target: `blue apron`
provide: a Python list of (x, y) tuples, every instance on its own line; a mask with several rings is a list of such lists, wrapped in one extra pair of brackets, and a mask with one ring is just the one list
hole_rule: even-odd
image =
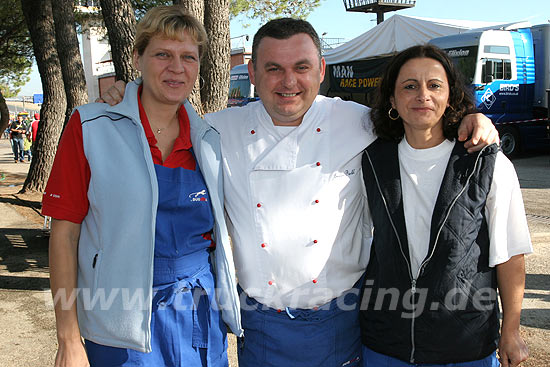
[(355, 286), (330, 302), (315, 309), (293, 309), (289, 308), (277, 310), (264, 305), (249, 297), (238, 287), (241, 297), (241, 313), (244, 332), (244, 338), (240, 338), (238, 348), (239, 367), (246, 367), (306, 367), (362, 367), (361, 352), (361, 339), (359, 321), (360, 299), (359, 295), (363, 279), (362, 277)]
[(85, 343), (91, 367), (138, 366), (183, 366), (187, 367), (204, 366), (228, 367), (226, 329), (215, 301), (215, 284), (209, 257), (211, 241), (205, 234), (212, 230), (214, 220), (211, 209), (209, 196), (205, 183), (198, 167), (195, 171), (182, 168), (171, 168), (155, 165), (159, 190), (159, 198), (156, 223), (151, 330), (151, 353), (145, 353), (133, 350), (99, 345), (86, 339)]

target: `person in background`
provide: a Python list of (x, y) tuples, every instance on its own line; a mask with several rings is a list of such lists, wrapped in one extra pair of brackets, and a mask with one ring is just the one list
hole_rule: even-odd
[[(179, 5), (156, 7), (147, 12), (137, 26), (133, 57), (134, 66), (141, 72), (141, 78), (127, 84), (125, 99), (116, 107), (99, 104), (89, 104), (77, 108), (64, 131), (43, 200), (43, 214), (53, 218), (50, 241), (51, 288), (54, 299), (59, 347), (55, 366), (166, 366), (183, 367), (206, 366), (223, 367), (228, 365), (226, 329), (222, 316), (236, 335), (241, 336), (238, 299), (232, 256), (224, 218), (219, 137), (197, 114), (187, 100), (195, 84), (207, 39), (203, 26)], [(92, 302), (98, 297), (106, 297), (110, 302)], [(76, 292), (77, 303), (69, 301)]]
[[(412, 47), (396, 55), (388, 65), (379, 88), (378, 99), (370, 114), (378, 139), (366, 149), (362, 163), (365, 186), (374, 226), (371, 256), (366, 275), (364, 306), (360, 312), (364, 362), (366, 366), (462, 366), (466, 367), (499, 366), (495, 351), (497, 347), (503, 367), (516, 366), (527, 358), (528, 350), (519, 333), (519, 328), (525, 277), (524, 254), (533, 252), (519, 184), (513, 165), (494, 144), (470, 155), (457, 139), (458, 124), (464, 116), (475, 108), (473, 100), (446, 52), (430, 45)], [(498, 287), (502, 306), (502, 331), (499, 338), (499, 309), (497, 299)]]
[(25, 134), (27, 130), (23, 115), (17, 114), (17, 120), (11, 123), (9, 128), (10, 130), (10, 136), (13, 154), (14, 154), (14, 162), (24, 162), (24, 144), (23, 139)]
[[(282, 18), (270, 21), (260, 28), (254, 37), (251, 61), (248, 65), (249, 75), (261, 100), (239, 108), (231, 108), (205, 115), (205, 120), (220, 133), (223, 162), (225, 203), (243, 303), (241, 312), (245, 333), (239, 344), (239, 366), (331, 367), (338, 366), (361, 366), (361, 344), (358, 317), (358, 297), (360, 280), (368, 262), (371, 230), (361, 173), (361, 153), (376, 137), (362, 125), (369, 109), (359, 104), (317, 95), (325, 73), (325, 62), (321, 55), (320, 40), (310, 23), (302, 20)], [(474, 138), (466, 143), (470, 147), (483, 137), (483, 143), (496, 141), (496, 131), (489, 119), (480, 114), (467, 116), (461, 134), (463, 141), (475, 129)], [(103, 98), (111, 104), (117, 103), (124, 93), (123, 82), (117, 82)]]
[(31, 150), (32, 144), (32, 137), (31, 133), (28, 131), (24, 134), (23, 141), (23, 156), (27, 156), (28, 162), (30, 162), (32, 158), (32, 154)]
[(38, 113), (34, 113), (34, 119), (31, 124), (30, 127), (30, 129), (31, 139), (33, 143), (36, 141), (36, 137), (40, 120), (40, 114)]

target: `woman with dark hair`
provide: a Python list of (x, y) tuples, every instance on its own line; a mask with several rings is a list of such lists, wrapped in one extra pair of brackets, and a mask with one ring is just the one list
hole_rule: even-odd
[[(473, 100), (450, 59), (442, 50), (430, 45), (413, 46), (395, 56), (388, 66), (381, 83), (378, 101), (370, 113), (378, 139), (366, 149), (363, 158), (363, 172), (370, 209), (373, 214), (374, 232), (370, 261), (367, 271), (363, 305), (360, 316), (365, 366), (499, 366), (495, 351), (498, 345), (502, 366), (516, 366), (528, 357), (527, 347), (518, 333), (525, 278), (524, 255), (532, 251), (519, 184), (512, 164), (498, 149), (497, 145), (488, 146), (474, 154), (468, 154), (462, 143), (457, 142), (457, 127), (463, 116), (475, 109)], [(499, 340), (499, 311), (497, 297), (497, 286), (500, 293), (503, 313), (501, 335)]]

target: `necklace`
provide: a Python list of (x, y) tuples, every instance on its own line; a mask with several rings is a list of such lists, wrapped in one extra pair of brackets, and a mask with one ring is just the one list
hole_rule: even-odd
[[(156, 128), (156, 134), (160, 135), (162, 131), (170, 127), (172, 124), (174, 120), (173, 118), (166, 126), (161, 128), (157, 127)], [(177, 119), (177, 114), (176, 116), (176, 121)]]

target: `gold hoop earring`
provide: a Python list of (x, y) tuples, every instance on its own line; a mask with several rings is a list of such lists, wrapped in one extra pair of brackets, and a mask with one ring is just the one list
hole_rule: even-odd
[[(392, 120), (394, 121), (400, 118), (398, 111), (396, 110), (392, 107), (391, 107), (388, 112), (388, 117)], [(396, 111), (397, 112), (397, 116), (393, 117), (392, 114), (392, 110)]]
[(198, 86), (199, 91), (202, 91), (205, 85), (205, 83), (204, 78), (200, 74), (199, 72), (197, 80), (199, 85)]

